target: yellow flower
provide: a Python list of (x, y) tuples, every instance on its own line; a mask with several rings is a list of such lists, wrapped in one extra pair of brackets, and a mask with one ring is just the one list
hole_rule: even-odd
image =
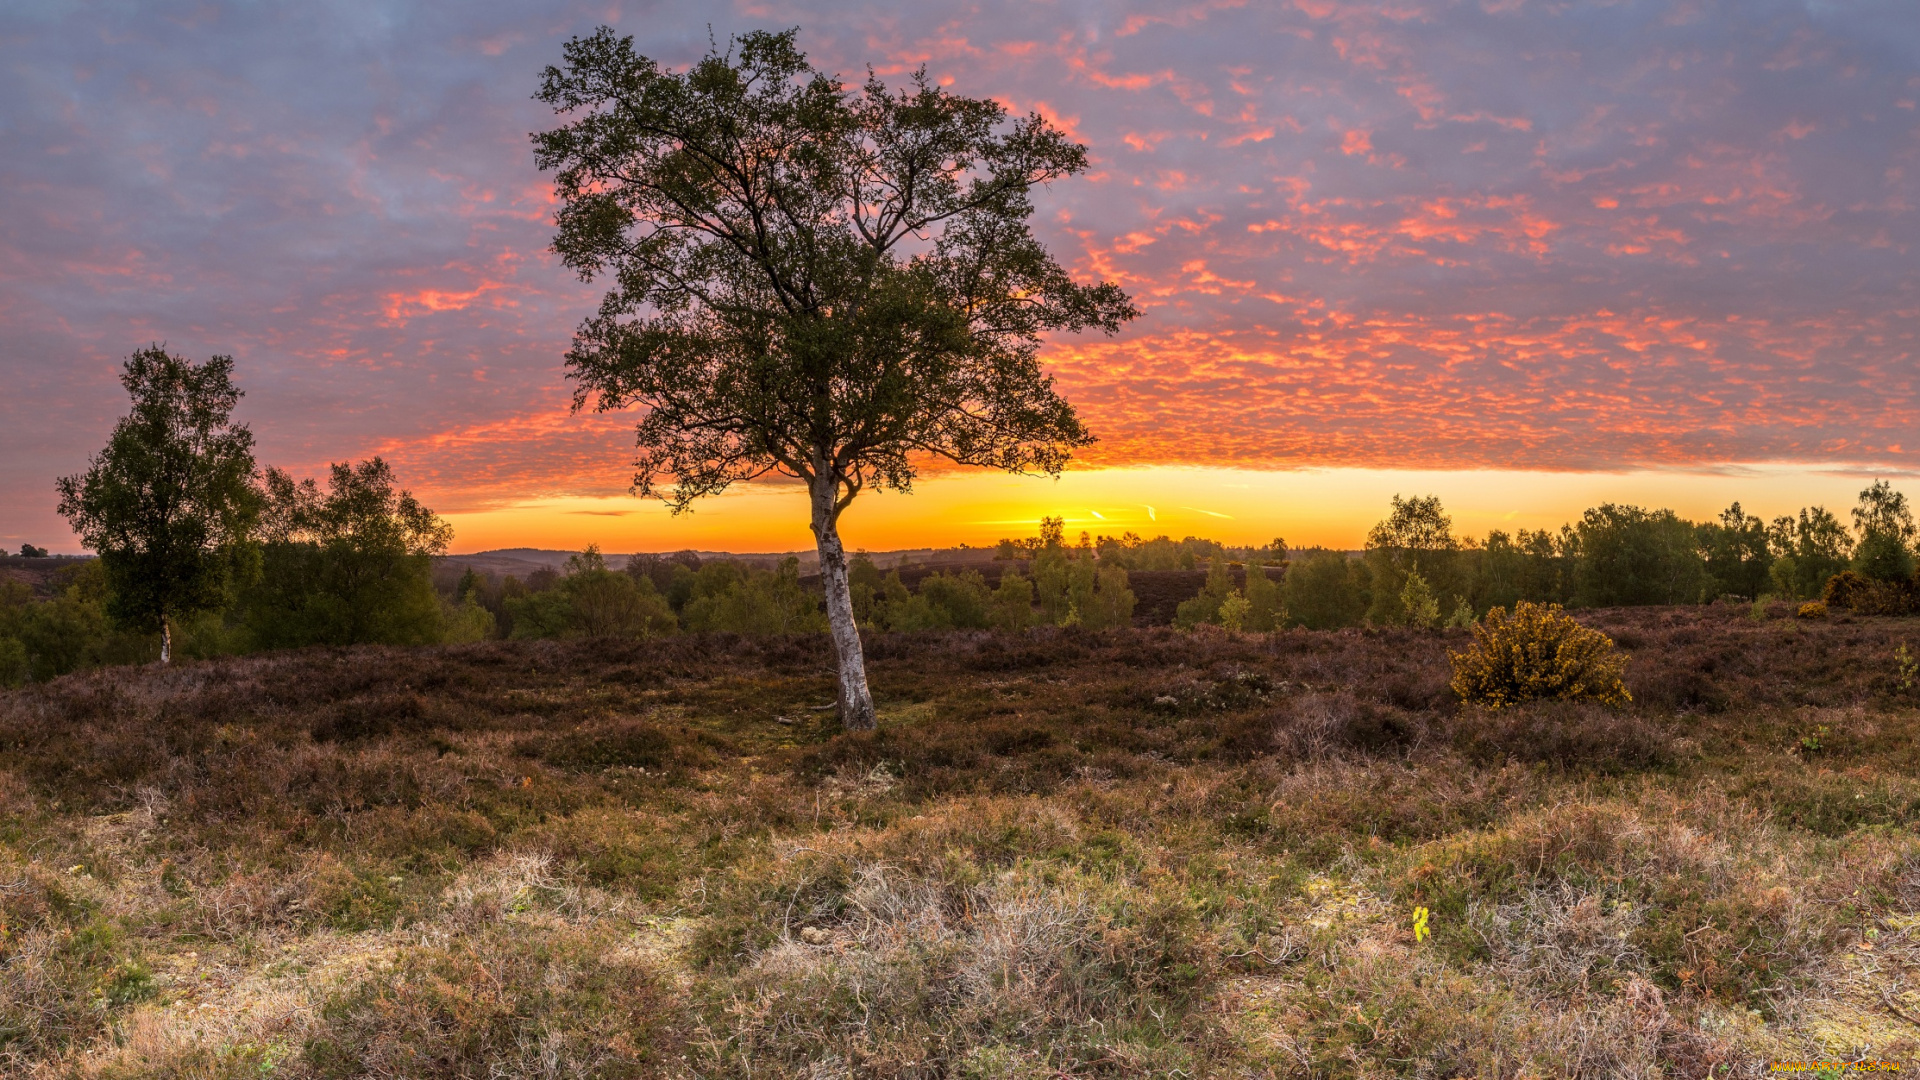
[(1557, 605), (1538, 605), (1524, 601), (1517, 604), (1511, 616), (1502, 608), (1493, 608), (1473, 630), (1475, 641), (1466, 652), (1451, 654), (1454, 673), (1450, 686), (1463, 701), (1497, 709), (1536, 699), (1592, 700), (1609, 705), (1622, 705), (1632, 700), (1621, 678), (1628, 658), (1604, 633), (1580, 625)]

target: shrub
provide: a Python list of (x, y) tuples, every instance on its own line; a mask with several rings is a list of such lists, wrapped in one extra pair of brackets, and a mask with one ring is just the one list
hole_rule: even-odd
[(1055, 534), (1047, 531), (1043, 521), (1043, 532), (1046, 541), (1037, 551), (1031, 563), (1031, 570), (1039, 611), (1039, 622), (1051, 625), (1060, 625), (1066, 621), (1071, 609), (1070, 584), (1071, 568), (1068, 550)]
[(1068, 591), (1071, 615), (1081, 625), (1090, 629), (1101, 629), (1129, 625), (1137, 600), (1130, 588), (1127, 570), (1117, 566), (1097, 566), (1089, 550), (1084, 549), (1071, 565), (1068, 577)]
[(1000, 582), (993, 595), (992, 624), (1000, 629), (1020, 630), (1034, 624), (1034, 588), (1032, 582), (1017, 570), (1010, 568), (1003, 574)]
[(94, 559), (63, 571), (61, 592), (50, 600), (36, 600), (25, 583), (0, 581), (0, 685), (48, 680), (74, 671), (103, 665), (143, 662), (153, 658), (152, 637), (114, 628), (106, 611), (107, 580), (101, 561)]
[(24, 644), (14, 637), (0, 636), (0, 688), (13, 687), (26, 682), (31, 673), (29, 658)]
[(1416, 571), (1408, 574), (1400, 594), (1401, 608), (1404, 613), (1405, 625), (1413, 628), (1430, 629), (1440, 625), (1441, 617), (1439, 605), (1426, 580)]
[(1884, 580), (1861, 575), (1850, 570), (1829, 578), (1823, 598), (1829, 608), (1840, 607), (1865, 615), (1905, 615), (1920, 610), (1920, 592), (1912, 579)]
[(824, 632), (827, 619), (817, 600), (799, 584), (797, 558), (787, 557), (774, 572), (728, 563), (705, 563), (695, 575), (691, 596), (682, 612), (687, 629), (695, 631), (728, 631), (746, 635)]
[(951, 573), (934, 573), (920, 583), (918, 594), (937, 615), (939, 627), (984, 628), (990, 624), (991, 592), (977, 569)]
[(1864, 578), (1852, 571), (1845, 571), (1829, 578), (1824, 588), (1821, 600), (1827, 607), (1851, 608), (1858, 593), (1862, 591), (1866, 582)]
[(1283, 605), (1287, 625), (1317, 630), (1357, 625), (1366, 609), (1367, 601), (1356, 581), (1368, 573), (1363, 565), (1336, 551), (1316, 551), (1289, 564), (1282, 583)]
[(1244, 619), (1244, 628), (1255, 631), (1269, 631), (1280, 628), (1283, 607), (1279, 585), (1268, 576), (1264, 567), (1250, 559), (1246, 565), (1246, 580), (1243, 592), (1248, 604), (1248, 610)]
[(1456, 596), (1453, 613), (1449, 616), (1445, 625), (1449, 628), (1465, 629), (1471, 627), (1475, 621), (1472, 603), (1463, 596)]
[(1218, 618), (1221, 625), (1228, 630), (1237, 632), (1241, 629), (1251, 606), (1243, 594), (1235, 590), (1221, 604), (1218, 611)]
[(1475, 642), (1466, 652), (1451, 654), (1454, 675), (1450, 686), (1463, 701), (1495, 709), (1539, 699), (1589, 700), (1614, 706), (1632, 700), (1621, 678), (1628, 659), (1604, 633), (1583, 627), (1556, 605), (1538, 605), (1522, 601), (1510, 616), (1503, 608), (1494, 608), (1473, 631)]
[(1200, 623), (1220, 623), (1220, 608), (1235, 591), (1233, 578), (1224, 558), (1214, 558), (1202, 590), (1193, 597), (1178, 604), (1173, 625), (1181, 629), (1189, 629)]
[(1804, 619), (1821, 619), (1826, 617), (1828, 613), (1828, 605), (1825, 601), (1816, 600), (1804, 603), (1797, 609), (1797, 617)]
[(1912, 578), (1897, 580), (1878, 580), (1870, 582), (1870, 587), (1855, 603), (1854, 610), (1860, 614), (1901, 616), (1920, 613), (1920, 590)]
[(645, 639), (673, 634), (679, 625), (667, 601), (658, 594), (650, 577), (609, 571), (596, 546), (590, 545), (584, 552), (567, 560), (566, 575), (551, 589), (502, 600), (512, 624), (511, 636), (525, 639), (581, 637)]
[(1122, 567), (1100, 567), (1095, 576), (1095, 587), (1090, 602), (1081, 609), (1083, 625), (1096, 629), (1131, 625), (1137, 599), (1130, 587), (1128, 572)]
[(922, 580), (918, 593), (910, 593), (897, 570), (883, 581), (883, 594), (869, 604), (874, 622), (893, 630), (979, 629), (991, 626), (993, 595), (979, 571), (969, 570), (955, 573), (937, 572)]

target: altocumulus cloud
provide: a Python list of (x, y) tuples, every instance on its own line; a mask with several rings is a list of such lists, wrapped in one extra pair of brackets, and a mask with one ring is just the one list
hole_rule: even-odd
[(449, 506), (623, 488), (624, 423), (568, 416), (558, 356), (596, 296), (545, 253), (552, 207), (525, 137), (551, 120), (528, 94), (564, 39), (609, 20), (667, 64), (689, 63), (715, 34), (797, 25), (817, 62), (857, 79), (868, 65), (896, 80), (920, 65), (955, 89), (1049, 116), (1093, 148), (1093, 172), (1041, 195), (1042, 230), (1078, 273), (1120, 280), (1149, 312), (1118, 340), (1059, 340), (1049, 360), (1102, 437), (1094, 463), (1332, 464), (1586, 468), (1793, 460), (1916, 466), (1916, 182), (1920, 168), (1920, 8), (1910, 3), (1675, 0), (1597, 4), (1526, 1), (1066, 4), (979, 4), (164, 3), (136, 5), (11, 3), (0, 16), (0, 216), (1, 510), (48, 517), (47, 477), (77, 467), (117, 410), (116, 361), (150, 339), (193, 354), (236, 353), (266, 458), (301, 466), (380, 451)]

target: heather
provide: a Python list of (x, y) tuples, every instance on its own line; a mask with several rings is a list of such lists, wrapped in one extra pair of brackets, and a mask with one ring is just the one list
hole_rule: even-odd
[(1768, 1060), (1912, 1054), (1920, 1011), (1920, 889), (1911, 621), (1840, 613), (1814, 621), (1782, 603), (1576, 612), (1625, 651), (1628, 704), (1543, 700), (1490, 710), (1463, 705), (1448, 687), (1468, 630), (1403, 628), (1259, 631), (1077, 626), (869, 633), (878, 729), (850, 735), (834, 721), (831, 655), (821, 634), (494, 641), (422, 647), (335, 647), (83, 672), (0, 694), (0, 1048), (8, 1073), (31, 1076), (1488, 1076), (1759, 1075)]

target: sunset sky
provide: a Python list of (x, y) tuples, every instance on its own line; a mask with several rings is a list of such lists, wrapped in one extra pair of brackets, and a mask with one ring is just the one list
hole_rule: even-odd
[(128, 352), (155, 340), (184, 355), (234, 354), (262, 461), (314, 475), (329, 462), (378, 455), (459, 530), (455, 550), (518, 546), (769, 551), (810, 546), (798, 489), (768, 485), (718, 499), (679, 520), (629, 495), (632, 416), (570, 415), (560, 356), (602, 287), (574, 279), (547, 250), (554, 204), (527, 137), (556, 121), (530, 94), (566, 39), (608, 23), (664, 64), (680, 68), (732, 33), (793, 27), (816, 65), (857, 81), (868, 67), (895, 81), (920, 65), (952, 90), (1047, 116), (1091, 148), (1092, 170), (1039, 194), (1037, 230), (1078, 278), (1117, 280), (1145, 311), (1121, 336), (1056, 339), (1044, 356), (1099, 440), (1061, 481), (966, 473), (927, 475), (914, 494), (862, 498), (843, 525), (850, 544), (881, 550), (1029, 534), (1040, 514), (1064, 514), (1073, 528), (1356, 547), (1392, 493), (1439, 493), (1465, 531), (1557, 525), (1604, 499), (1708, 516), (1735, 499), (1769, 517), (1818, 502), (1840, 510), (1876, 475), (1920, 497), (1920, 272), (1920, 3), (1830, 0), (1129, 2), (466, 3), (92, 3), (10, 0), (0, 11), (0, 543), (78, 550), (54, 507), (53, 478), (82, 469), (126, 404), (115, 375)]

